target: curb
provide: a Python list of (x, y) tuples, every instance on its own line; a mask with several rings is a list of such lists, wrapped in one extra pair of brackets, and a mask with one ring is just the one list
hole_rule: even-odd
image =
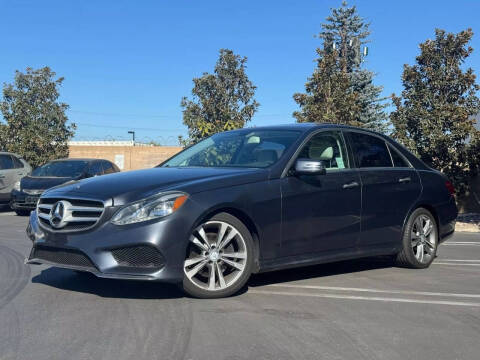
[(473, 232), (475, 233), (480, 232), (480, 224), (461, 222), (457, 222), (455, 227), (455, 231), (458, 232)]

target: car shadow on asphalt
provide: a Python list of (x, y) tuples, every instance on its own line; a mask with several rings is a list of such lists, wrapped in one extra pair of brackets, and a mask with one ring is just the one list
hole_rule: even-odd
[(12, 210), (9, 205), (0, 205), (0, 213), (3, 213), (12, 212)]
[[(32, 283), (44, 284), (58, 289), (92, 294), (106, 298), (147, 299), (172, 299), (182, 298), (186, 296), (177, 285), (158, 282), (125, 280), (98, 278), (92, 274), (79, 272), (60, 268), (51, 267), (44, 270), (38, 275), (32, 278)], [(376, 257), (304, 267), (252, 275), (246, 286), (237, 295), (248, 291), (248, 287), (257, 287), (294, 281), (325, 277), (391, 267), (393, 262), (389, 259)]]
[(73, 270), (51, 267), (44, 270), (38, 275), (32, 278), (32, 283), (39, 283), (63, 290), (78, 292), (88, 293), (107, 298), (144, 299), (172, 299), (184, 297), (183, 293), (176, 285), (158, 282), (145, 281), (123, 280), (99, 278), (92, 274), (85, 272), (77, 272)]
[(296, 268), (265, 273), (253, 274), (249, 281), (248, 285), (251, 287), (257, 287), (288, 282), (333, 276), (338, 275), (387, 268), (392, 267), (392, 259), (389, 257), (372, 257), (353, 260), (330, 263)]

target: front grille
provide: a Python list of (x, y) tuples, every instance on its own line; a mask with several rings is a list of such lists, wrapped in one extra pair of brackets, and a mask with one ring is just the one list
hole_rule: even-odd
[(18, 197), (14, 198), (13, 201), (15, 204), (16, 205), (23, 205), (31, 207), (35, 207), (38, 201), (39, 197), (40, 196), (27, 196), (23, 198)]
[(150, 246), (133, 246), (129, 247), (118, 248), (111, 251), (113, 256), (119, 265), (129, 267), (156, 268), (162, 267), (164, 263), (162, 255), (154, 247)]
[[(39, 221), (42, 226), (50, 231), (55, 232), (81, 231), (86, 230), (95, 226), (103, 214), (104, 208), (103, 202), (97, 200), (75, 199), (53, 198), (40, 198), (37, 207), (37, 213)], [(54, 219), (53, 223), (57, 225), (56, 227), (52, 226), (52, 208), (61, 201), (63, 208), (61, 219), (62, 220)]]
[(66, 249), (54, 248), (42, 246), (36, 246), (33, 250), (32, 254), (29, 258), (44, 260), (53, 263), (58, 264), (78, 267), (92, 269), (96, 268), (86, 255), (79, 251), (74, 250), (70, 249)]

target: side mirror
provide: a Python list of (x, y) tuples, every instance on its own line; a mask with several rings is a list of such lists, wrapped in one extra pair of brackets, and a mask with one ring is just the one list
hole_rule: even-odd
[(319, 160), (303, 159), (297, 159), (296, 163), (295, 164), (295, 173), (299, 175), (325, 175), (326, 173), (326, 168), (324, 162)]

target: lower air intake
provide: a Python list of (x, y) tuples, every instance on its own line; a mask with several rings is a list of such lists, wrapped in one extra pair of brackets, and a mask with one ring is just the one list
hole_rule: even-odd
[(119, 265), (128, 267), (147, 268), (161, 268), (164, 264), (163, 258), (161, 254), (154, 247), (150, 246), (135, 246), (131, 247), (118, 248), (111, 251), (112, 255)]
[(55, 264), (72, 266), (84, 268), (95, 269), (95, 267), (88, 257), (81, 252), (69, 249), (62, 249), (39, 246), (34, 248), (31, 258), (34, 258), (47, 261)]

